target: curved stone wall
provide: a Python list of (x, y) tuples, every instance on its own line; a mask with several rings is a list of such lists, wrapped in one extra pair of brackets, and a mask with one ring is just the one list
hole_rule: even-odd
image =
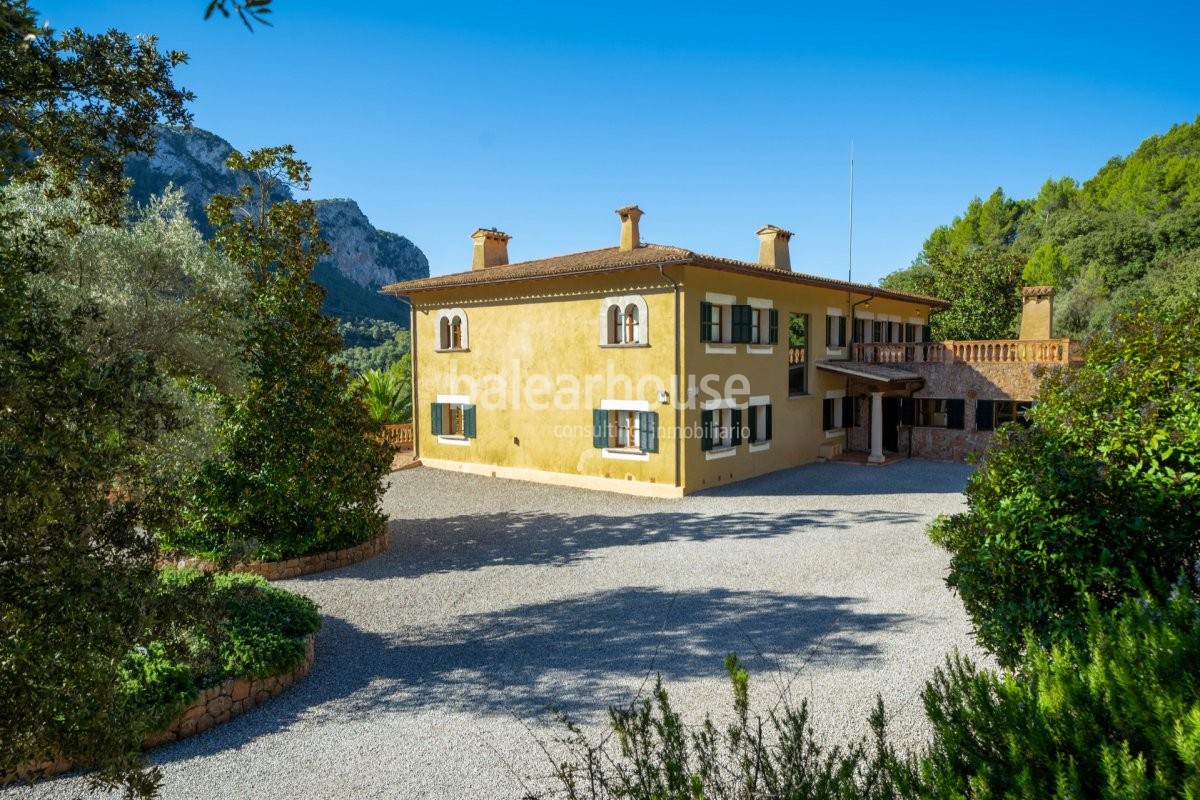
[[(282, 580), (344, 567), (372, 557), (386, 551), (389, 545), (389, 535), (386, 528), (371, 539), (354, 546), (335, 551), (313, 554), (281, 561), (257, 561), (240, 563), (227, 569), (231, 572), (256, 574), (269, 581)], [(182, 558), (166, 562), (173, 566), (211, 572), (221, 571), (221, 566), (215, 562), (197, 558)]]

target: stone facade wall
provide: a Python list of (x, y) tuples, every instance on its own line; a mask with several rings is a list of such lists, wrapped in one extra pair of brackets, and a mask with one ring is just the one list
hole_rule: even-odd
[[(230, 720), (279, 694), (308, 674), (315, 659), (315, 634), (309, 634), (306, 643), (306, 654), (302, 663), (288, 672), (258, 679), (230, 678), (219, 685), (201, 691), (198, 696), (180, 715), (175, 722), (162, 731), (146, 736), (141, 747), (147, 749), (187, 738)], [(0, 775), (0, 786), (35, 776), (48, 777), (70, 771), (73, 765), (60, 755), (53, 760), (26, 765), (7, 775)]]
[[(373, 538), (354, 546), (335, 551), (320, 553), (274, 562), (246, 562), (235, 565), (227, 570), (236, 573), (250, 573), (258, 575), (269, 581), (282, 580), (343, 567), (365, 560), (386, 551), (389, 545), (389, 535), (386, 528)], [(196, 558), (182, 558), (168, 562), (175, 567), (197, 569), (204, 572), (221, 571), (220, 565), (214, 562)]]
[[(899, 453), (934, 460), (965, 461), (970, 454), (983, 452), (991, 442), (992, 431), (977, 431), (975, 400), (1006, 400), (1029, 401), (1036, 398), (1039, 388), (1041, 370), (1059, 367), (1027, 363), (935, 363), (905, 362), (903, 370), (921, 375), (925, 381), (923, 388), (913, 393), (912, 398), (960, 398), (965, 400), (964, 430), (917, 426), (901, 429), (899, 439)], [(870, 398), (856, 397), (860, 426), (848, 429), (847, 445), (850, 450), (869, 451)], [(869, 391), (872, 387), (855, 380), (850, 387), (855, 394)], [(888, 394), (901, 395), (902, 391)]]

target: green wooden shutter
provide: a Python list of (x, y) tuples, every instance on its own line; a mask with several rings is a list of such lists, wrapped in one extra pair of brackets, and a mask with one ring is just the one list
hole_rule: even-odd
[(645, 411), (639, 413), (639, 446), (643, 451), (653, 453), (658, 452), (658, 437), (657, 428), (658, 416), (657, 412)]
[(844, 346), (846, 342), (846, 318), (838, 316), (838, 346)]
[(769, 404), (765, 406), (765, 423), (764, 425), (765, 431), (762, 438), (763, 441), (770, 441), (772, 438), (772, 406)]
[(826, 318), (825, 335), (827, 347), (833, 347), (832, 333), (833, 329), (833, 317), (827, 315)]
[(947, 415), (947, 428), (960, 430), (964, 428), (965, 401), (962, 399), (950, 399), (946, 401)]
[(976, 429), (980, 431), (992, 431), (995, 427), (995, 422), (994, 401), (990, 400), (978, 400), (976, 403)]
[(769, 311), (769, 320), (768, 343), (773, 345), (778, 343), (779, 336), (778, 332), (779, 324), (779, 313), (777, 309), (771, 308)]
[(593, 412), (593, 443), (595, 448), (606, 448), (609, 443), (609, 433), (608, 426), (609, 412), (601, 409), (595, 409)]
[(931, 342), (931, 327), (928, 325), (921, 325), (922, 335), (922, 342)]
[(713, 443), (713, 426), (714, 412), (710, 410), (701, 410), (701, 438), (700, 442), (702, 451), (708, 451), (712, 449)]
[(854, 399), (851, 397), (844, 397), (842, 400), (842, 427), (847, 428), (854, 427)]
[(434, 435), (442, 435), (443, 431), (443, 404), (439, 403), (431, 403), (431, 433)]
[(742, 442), (742, 435), (743, 413), (741, 409), (731, 409), (731, 444), (735, 446)]
[(736, 343), (749, 343), (752, 339), (752, 329), (753, 309), (747, 305), (732, 305), (731, 310), (731, 342)]
[(463, 435), (467, 438), (476, 438), (476, 406), (472, 404), (465, 404), (463, 407)]
[(747, 410), (747, 416), (748, 440), (751, 444), (758, 442), (760, 438), (757, 423), (758, 419), (757, 408), (751, 405)]
[(713, 305), (705, 301), (701, 301), (700, 308), (700, 318), (701, 342), (711, 342), (712, 329)]

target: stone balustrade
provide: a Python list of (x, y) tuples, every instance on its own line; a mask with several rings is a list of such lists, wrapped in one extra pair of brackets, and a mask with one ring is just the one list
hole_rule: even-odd
[(866, 363), (956, 363), (979, 364), (1022, 363), (1066, 364), (1078, 360), (1078, 349), (1070, 339), (1047, 340), (949, 340), (941, 342), (893, 343), (854, 343), (851, 348), (851, 360)]

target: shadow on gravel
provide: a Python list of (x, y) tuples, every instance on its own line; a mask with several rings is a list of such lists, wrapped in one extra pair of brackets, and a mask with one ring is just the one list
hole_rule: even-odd
[[(724, 654), (735, 649), (755, 675), (774, 676), (780, 690), (793, 672), (810, 665), (871, 668), (879, 655), (874, 634), (916, 622), (903, 614), (857, 612), (855, 598), (712, 589), (672, 592), (646, 587), (631, 587), (459, 618), (452, 627), (420, 629), (421, 640), (367, 633), (339, 619), (327, 617), (318, 641), (317, 658), (311, 676), (281, 696), (213, 731), (154, 752), (158, 764), (187, 759), (242, 745), (259, 736), (285, 728), (298, 717), (344, 721), (384, 714), (455, 710), (479, 716), (500, 715), (524, 718), (546, 716), (552, 704), (576, 716), (632, 702), (636, 684), (649, 675), (641, 691), (648, 692), (657, 672), (668, 682), (722, 675)], [(786, 663), (779, 662), (774, 654), (786, 654)]]
[(565, 566), (594, 557), (598, 551), (607, 548), (675, 542), (696, 542), (761, 539), (829, 530), (869, 533), (867, 529), (920, 522), (925, 518), (915, 513), (880, 510), (857, 511), (810, 509), (803, 512), (731, 512), (719, 515), (676, 512), (629, 515), (515, 511), (390, 521), (391, 540), (389, 551), (351, 568), (306, 576), (305, 582), (332, 581), (352, 577), (358, 580), (380, 580), (398, 577), (411, 578), (442, 572), (471, 571), (490, 567), (539, 565)]
[(702, 491), (696, 497), (778, 497), (785, 496), (915, 494), (960, 494), (976, 467), (966, 464), (912, 459), (884, 467), (834, 462), (808, 465), (784, 470)]

